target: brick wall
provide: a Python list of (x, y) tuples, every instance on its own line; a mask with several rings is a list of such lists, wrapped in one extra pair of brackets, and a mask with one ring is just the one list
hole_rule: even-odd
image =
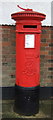
[[(0, 24), (0, 43), (1, 41), (2, 40), (2, 85), (5, 86), (14, 86), (15, 84), (15, 79), (16, 65), (15, 66), (16, 62), (16, 58), (15, 60), (16, 56), (16, 49), (15, 51), (16, 46), (16, 42), (15, 37), (16, 39), (15, 30), (16, 29), (15, 26), (11, 25), (3, 25), (1, 26)], [(53, 27), (46, 26), (42, 26), (41, 40), (41, 44), (40, 59), (40, 74), (41, 72), (40, 79), (40, 85), (43, 86), (53, 86), (52, 84), (53, 84), (52, 82), (53, 78), (53, 62), (52, 64), (53, 60), (53, 39), (52, 41), (53, 37)], [(2, 35), (2, 39), (1, 38)]]
[(47, 26), (43, 27), (42, 28), (41, 41), (41, 50), (40, 54), (41, 62), (40, 61), (41, 65), (40, 63), (41, 69), (40, 67), (41, 73), (41, 86), (53, 86), (52, 84), (53, 84), (52, 82), (53, 78), (53, 37), (52, 39), (53, 33), (53, 27), (48, 27), (50, 26), (46, 27)]

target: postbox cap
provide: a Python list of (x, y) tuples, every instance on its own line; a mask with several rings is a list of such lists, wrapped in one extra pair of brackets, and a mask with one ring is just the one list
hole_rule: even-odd
[(46, 15), (45, 14), (34, 11), (32, 10), (34, 9), (27, 9), (21, 8), (19, 5), (17, 6), (23, 10), (25, 11), (23, 11), (11, 14), (12, 19), (17, 20), (15, 21), (20, 20), (28, 20), (33, 19), (31, 20), (36, 20), (43, 21), (41, 20), (45, 19)]

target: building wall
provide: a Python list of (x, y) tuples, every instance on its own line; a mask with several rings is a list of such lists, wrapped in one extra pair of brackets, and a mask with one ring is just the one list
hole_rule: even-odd
[[(15, 84), (16, 74), (15, 76), (16, 70), (16, 42), (15, 38), (16, 40), (16, 35), (15, 30), (15, 28), (16, 30), (15, 25), (0, 25), (0, 39), (2, 42), (2, 86), (8, 87), (10, 86), (14, 86)], [(46, 86), (50, 87), (53, 86), (52, 80), (53, 78), (53, 67), (52, 69), (53, 65), (52, 63), (53, 61), (53, 40), (52, 42), (53, 36), (53, 27), (46, 26), (42, 26), (41, 41), (40, 56), (40, 85), (41, 87)], [(1, 38), (2, 35), (2, 40)]]

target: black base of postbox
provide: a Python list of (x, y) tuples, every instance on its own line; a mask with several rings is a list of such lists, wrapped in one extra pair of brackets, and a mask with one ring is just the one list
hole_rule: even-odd
[(15, 98), (14, 111), (19, 114), (30, 116), (31, 115), (37, 114), (39, 111), (39, 90), (40, 86), (34, 87), (22, 87), (15, 85)]

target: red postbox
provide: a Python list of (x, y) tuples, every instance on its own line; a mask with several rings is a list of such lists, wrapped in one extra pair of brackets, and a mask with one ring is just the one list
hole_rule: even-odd
[(12, 19), (14, 19), (16, 22), (16, 82), (15, 89), (16, 87), (15, 95), (16, 93), (15, 98), (16, 96), (15, 101), (15, 111), (22, 114), (27, 115), (31, 115), (37, 113), (38, 113), (39, 109), (39, 96), (40, 80), (40, 40), (41, 26), (41, 22), (46, 16), (44, 14), (36, 12), (31, 9), (24, 9), (19, 6), (17, 6), (24, 10), (25, 11), (18, 12), (11, 15)]

